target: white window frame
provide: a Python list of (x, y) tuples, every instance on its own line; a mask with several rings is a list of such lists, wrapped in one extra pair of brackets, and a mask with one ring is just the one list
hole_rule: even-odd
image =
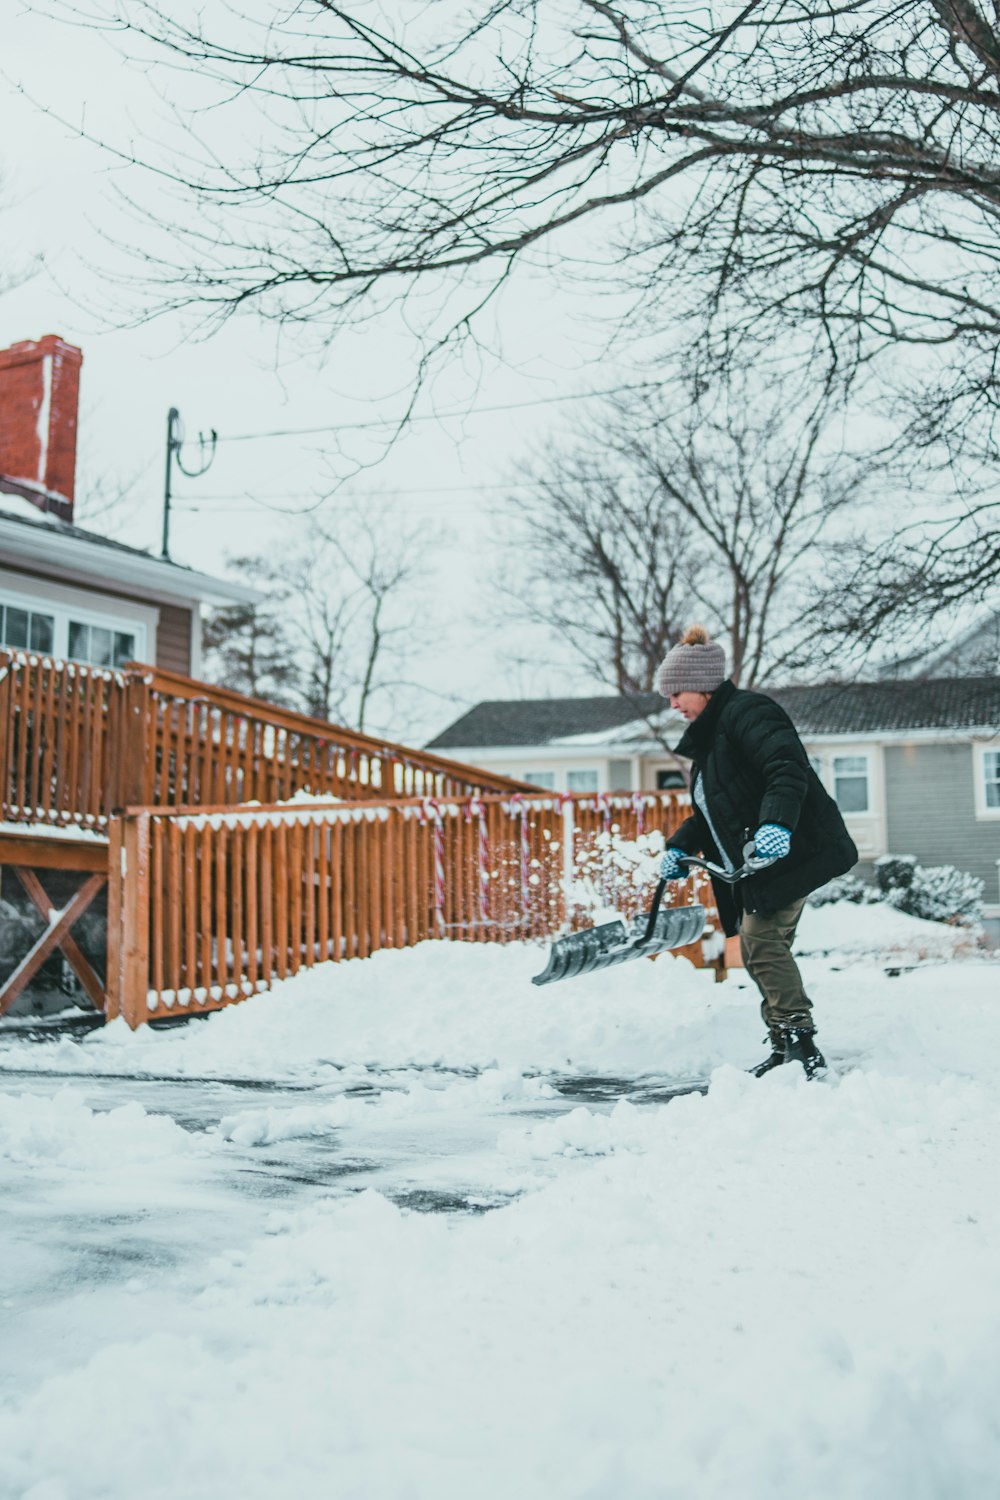
[(12, 644), (7, 638), (7, 629), (6, 612), (12, 609), (27, 615), (29, 623), (28, 628), (29, 642), (31, 634), (31, 622), (36, 619), (44, 619), (50, 622), (54, 642), (55, 630), (55, 618), (52, 609), (42, 609), (30, 607), (28, 603), (19, 598), (14, 602), (8, 602), (9, 597), (0, 590), (0, 649), (12, 651), (23, 651), (40, 654), (49, 654), (39, 647), (29, 644)]
[(1000, 755), (1000, 741), (991, 741), (972, 745), (973, 757), (973, 770), (975, 794), (975, 816), (977, 820), (988, 821), (1000, 821), (1000, 806), (989, 806), (986, 799), (987, 777), (987, 757)]
[(518, 774), (518, 779), (522, 780), (536, 786), (541, 790), (556, 791), (556, 771), (537, 771), (533, 770)]
[[(601, 790), (601, 779), (599, 767), (575, 767), (566, 771), (566, 782), (568, 792), (583, 795), (593, 795)], [(595, 780), (594, 786), (586, 788), (573, 788), (572, 778), (576, 776), (593, 776)]]
[[(868, 751), (856, 749), (846, 749), (839, 752), (835, 751), (831, 753), (829, 765), (830, 785), (831, 794), (840, 809), (842, 816), (846, 818), (871, 816), (873, 812), (872, 798), (873, 784), (873, 776), (872, 757)], [(865, 764), (866, 806), (862, 809), (844, 810), (837, 799), (838, 761), (863, 760)]]
[(43, 587), (36, 592), (29, 590), (18, 575), (0, 571), (0, 596), (4, 602), (53, 619), (53, 646), (51, 652), (42, 652), (32, 647), (11, 649), (25, 650), (29, 655), (48, 656), (57, 659), (76, 660), (69, 655), (69, 621), (133, 635), (135, 644), (134, 655), (137, 660), (148, 660), (149, 642), (154, 640), (159, 611), (123, 601), (120, 609), (102, 608), (104, 601), (80, 590), (53, 584), (50, 593)]

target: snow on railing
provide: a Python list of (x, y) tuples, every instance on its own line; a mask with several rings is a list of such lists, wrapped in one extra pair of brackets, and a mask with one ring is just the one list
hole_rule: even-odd
[[(334, 801), (200, 809), (134, 808), (112, 819), (109, 906), (109, 1015), (123, 1014), (132, 1027), (153, 1016), (199, 1012), (232, 1003), (314, 964), (368, 956), (379, 949), (407, 947), (431, 938), (497, 942), (542, 940), (589, 923), (611, 906), (630, 917), (648, 901), (664, 838), (688, 812), (687, 798), (672, 792), (610, 798), (484, 794), (462, 799), (410, 798), (350, 805)], [(693, 900), (694, 887), (679, 887), (673, 899)]]

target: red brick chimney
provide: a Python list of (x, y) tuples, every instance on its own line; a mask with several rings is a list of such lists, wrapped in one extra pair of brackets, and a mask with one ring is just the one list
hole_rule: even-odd
[(76, 444), (79, 386), (82, 351), (54, 335), (46, 335), (37, 341), (22, 341), (0, 352), (0, 490), (18, 495), (65, 520), (72, 520), (75, 482)]

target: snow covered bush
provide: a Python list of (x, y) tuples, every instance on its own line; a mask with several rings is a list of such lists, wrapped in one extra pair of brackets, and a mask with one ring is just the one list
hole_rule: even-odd
[(849, 874), (835, 878), (809, 895), (808, 900), (810, 905), (821, 906), (842, 901), (858, 904), (871, 904), (880, 901), (879, 891), (858, 877)]
[(927, 868), (914, 864), (910, 883), (889, 889), (884, 899), (899, 910), (916, 917), (965, 926), (977, 926), (982, 918), (984, 883), (981, 879), (949, 865)]
[(886, 896), (892, 891), (906, 889), (912, 885), (917, 864), (916, 856), (887, 854), (875, 860), (874, 867), (876, 880), (879, 892)]
[(883, 902), (906, 914), (923, 919), (965, 926), (977, 926), (982, 919), (983, 881), (952, 866), (921, 867), (913, 856), (886, 855), (875, 861), (877, 888), (850, 874), (836, 878), (809, 895), (808, 903), (816, 907), (844, 901), (862, 905)]

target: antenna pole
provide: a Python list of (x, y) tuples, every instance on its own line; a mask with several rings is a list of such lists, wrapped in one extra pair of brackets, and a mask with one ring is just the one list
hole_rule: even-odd
[(207, 436), (199, 432), (198, 439), (202, 462), (200, 467), (192, 469), (186, 467), (181, 457), (181, 452), (184, 442), (183, 425), (177, 408), (171, 408), (168, 412), (164, 495), (162, 546), (161, 557), (169, 561), (169, 535), (173, 469), (174, 462), (183, 475), (193, 478), (199, 477), (207, 471), (214, 459), (217, 443), (217, 432), (212, 428)]

